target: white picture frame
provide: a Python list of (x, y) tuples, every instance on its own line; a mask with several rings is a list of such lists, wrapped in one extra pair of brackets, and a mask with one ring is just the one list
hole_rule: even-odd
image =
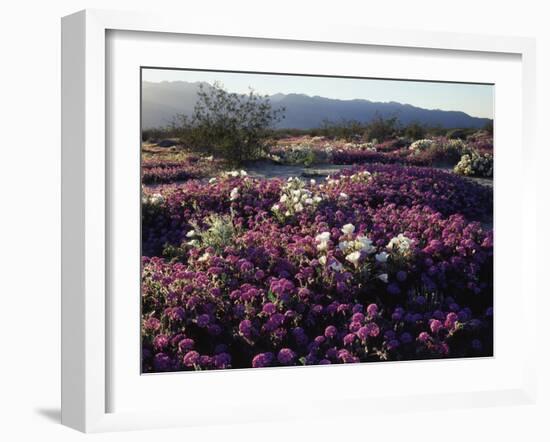
[[(293, 42), (332, 43), (342, 45), (365, 45), (383, 48), (424, 49), (447, 51), (467, 51), (481, 55), (485, 53), (512, 54), (521, 57), (522, 90), (521, 149), (523, 184), (521, 190), (521, 232), (536, 231), (534, 163), (535, 44), (534, 40), (526, 38), (404, 31), (398, 33), (370, 28), (324, 27), (304, 26), (299, 29), (279, 23), (275, 26), (250, 23), (246, 26), (221, 25), (196, 18), (183, 24), (175, 17), (93, 10), (86, 10), (63, 18), (62, 25), (62, 354), (62, 424), (86, 432), (207, 424), (212, 418), (199, 410), (193, 415), (177, 409), (157, 411), (109, 412), (108, 395), (111, 387), (108, 374), (110, 359), (107, 331), (111, 314), (107, 297), (108, 276), (109, 209), (108, 162), (106, 122), (108, 118), (106, 68), (108, 61), (106, 34), (111, 31), (213, 36)], [(535, 400), (535, 383), (536, 353), (528, 344), (522, 353), (525, 363), (509, 388), (409, 396), (393, 392), (377, 399), (376, 405), (353, 398), (332, 396), (323, 401), (312, 402), (310, 408), (290, 407), (285, 410), (259, 410), (256, 405), (237, 401), (235, 409), (248, 412), (237, 418), (230, 410), (215, 415), (217, 422), (223, 422), (323, 416), (322, 405), (328, 401), (338, 400), (341, 413), (368, 413), (374, 410), (428, 409), (530, 403)], [(520, 242), (524, 276), (521, 280), (521, 308), (537, 303), (534, 278), (525, 277), (527, 256), (534, 255), (534, 245), (525, 240)], [(231, 382), (231, 376), (247, 376), (247, 372), (226, 373), (215, 382)], [(536, 324), (530, 322), (524, 334), (534, 336)]]

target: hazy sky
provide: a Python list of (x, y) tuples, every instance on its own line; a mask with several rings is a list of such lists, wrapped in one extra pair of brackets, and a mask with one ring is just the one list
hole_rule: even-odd
[(392, 101), (409, 104), (428, 109), (436, 109), (462, 111), (472, 116), (479, 117), (493, 118), (493, 86), (489, 85), (393, 80), (357, 79), (303, 76), (212, 72), (157, 69), (146, 69), (142, 71), (142, 80), (154, 82), (169, 81), (206, 82), (211, 84), (215, 81), (221, 82), (229, 92), (246, 93), (251, 86), (258, 93), (271, 95), (277, 93), (296, 93), (338, 99), (366, 99), (371, 101), (384, 102)]

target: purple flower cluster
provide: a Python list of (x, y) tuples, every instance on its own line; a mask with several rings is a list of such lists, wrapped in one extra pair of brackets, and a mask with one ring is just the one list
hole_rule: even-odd
[[(158, 204), (144, 206), (142, 223), (143, 245), (142, 276), (142, 364), (144, 372), (329, 364), (492, 355), (493, 255), (492, 231), (478, 221), (487, 221), (492, 214), (492, 191), (446, 172), (395, 165), (370, 165), (333, 176), (330, 181), (307, 187), (323, 199), (314, 210), (305, 210), (283, 220), (271, 210), (280, 198), (283, 180), (260, 180), (244, 177), (226, 178), (207, 183), (194, 180), (182, 184), (157, 187), (163, 198)], [(239, 234), (224, 248), (216, 250), (204, 244), (187, 245), (191, 223), (200, 224), (211, 214), (230, 214)], [(387, 246), (400, 235), (407, 240), (403, 253)], [(347, 243), (355, 241), (363, 247), (351, 260)], [(167, 244), (179, 248), (178, 255), (161, 257)], [(359, 181), (351, 177), (367, 169), (372, 178)]]
[(142, 172), (142, 184), (158, 184), (169, 183), (194, 179), (204, 178), (214, 171), (219, 167), (219, 161), (213, 160), (207, 160), (200, 158), (191, 156), (183, 160), (176, 161), (174, 160), (162, 160), (158, 159), (152, 160), (143, 160), (141, 168)]

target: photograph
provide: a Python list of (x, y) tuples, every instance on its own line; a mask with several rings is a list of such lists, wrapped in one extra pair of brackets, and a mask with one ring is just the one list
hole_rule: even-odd
[(141, 199), (141, 263), (140, 317), (141, 374), (195, 371), (469, 358), (493, 357), (493, 168), (494, 84), (381, 78), (141, 67), (141, 127), (140, 140), (141, 182), (135, 184)]

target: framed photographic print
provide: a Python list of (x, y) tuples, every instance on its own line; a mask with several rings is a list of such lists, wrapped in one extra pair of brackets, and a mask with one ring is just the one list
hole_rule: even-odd
[[(62, 421), (84, 432), (320, 416), (336, 408), (344, 413), (525, 403), (533, 401), (535, 355), (523, 338), (536, 328), (526, 315), (535, 293), (527, 265), (521, 267), (532, 247), (526, 239), (534, 224), (532, 119), (534, 45), (530, 39), (335, 28), (331, 30), (215, 26), (198, 21), (184, 26), (169, 18), (86, 10), (63, 19), (63, 366)], [(520, 321), (525, 328), (520, 339), (513, 324)], [(506, 246), (513, 238), (520, 246), (520, 253)], [(522, 205), (519, 212), (506, 203), (512, 199)]]

